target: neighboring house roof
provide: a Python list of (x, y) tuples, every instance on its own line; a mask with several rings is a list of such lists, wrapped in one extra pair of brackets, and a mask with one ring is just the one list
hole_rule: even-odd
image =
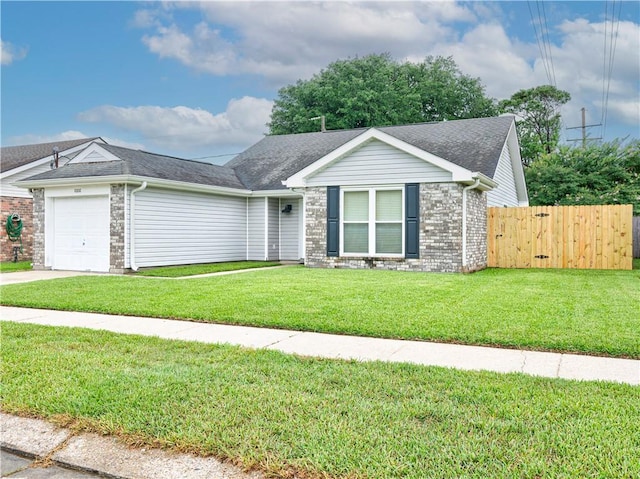
[(60, 152), (96, 140), (102, 140), (98, 137), (79, 139), (36, 144), (2, 147), (0, 150), (0, 160), (1, 158), (0, 172), (5, 172), (28, 164), (51, 155), (54, 147), (58, 148)]
[(106, 144), (93, 144), (90, 148), (105, 150), (113, 156), (113, 160), (107, 161), (94, 161), (82, 162), (84, 154), (88, 149), (70, 163), (57, 169), (48, 171), (29, 178), (28, 181), (114, 176), (129, 176), (155, 178), (165, 180), (205, 185), (233, 188), (245, 190), (244, 186), (238, 179), (232, 169), (218, 165), (168, 156)]
[[(409, 144), (462, 167), (472, 172), (479, 172), (492, 179), (500, 156), (514, 119), (509, 116), (449, 121), (398, 126), (380, 127), (376, 129)], [(225, 165), (234, 169), (242, 182), (251, 190), (282, 189), (282, 181), (292, 176), (365, 132), (367, 129), (342, 130), (311, 133), (267, 136)]]

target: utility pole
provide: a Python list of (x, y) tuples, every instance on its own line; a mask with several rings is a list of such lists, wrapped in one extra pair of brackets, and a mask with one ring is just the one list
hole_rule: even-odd
[(582, 147), (585, 148), (587, 140), (597, 140), (602, 139), (602, 137), (594, 138), (587, 138), (586, 129), (591, 127), (600, 126), (603, 124), (598, 124), (586, 125), (586, 110), (583, 106), (581, 109), (581, 118), (582, 116), (581, 126), (573, 127), (567, 127), (566, 130), (580, 128), (582, 131), (582, 137), (577, 139), (569, 139), (566, 141), (582, 141)]

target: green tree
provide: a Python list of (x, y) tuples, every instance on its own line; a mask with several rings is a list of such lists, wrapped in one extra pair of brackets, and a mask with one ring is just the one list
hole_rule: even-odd
[(310, 118), (325, 116), (328, 129), (342, 129), (490, 116), (497, 114), (495, 101), (485, 96), (484, 89), (479, 79), (463, 75), (451, 58), (428, 57), (420, 64), (395, 62), (388, 54), (374, 54), (359, 58), (336, 61), (308, 80), (300, 80), (279, 90), (269, 125), (271, 135), (319, 131), (319, 122)]
[(519, 118), (516, 124), (521, 150), (522, 161), (525, 166), (532, 164), (540, 155), (552, 153), (558, 146), (560, 136), (561, 124), (560, 107), (571, 99), (570, 94), (551, 85), (543, 85), (534, 88), (521, 90), (512, 95), (510, 99), (499, 102), (498, 107), (501, 113), (513, 113)]
[(636, 139), (625, 145), (619, 140), (606, 143), (589, 145), (584, 148), (563, 146), (557, 151), (543, 155), (529, 167), (525, 171), (531, 205), (582, 205), (605, 204), (633, 204), (635, 215), (640, 214), (640, 140)]

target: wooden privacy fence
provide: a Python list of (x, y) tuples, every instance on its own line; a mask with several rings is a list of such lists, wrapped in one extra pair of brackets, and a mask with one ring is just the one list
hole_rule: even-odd
[(640, 258), (640, 216), (634, 216), (633, 219), (633, 258)]
[(598, 205), (596, 206), (550, 206), (530, 207), (488, 208), (487, 242), (488, 248), (488, 266), (506, 268), (566, 268), (589, 269), (632, 269), (632, 205)]

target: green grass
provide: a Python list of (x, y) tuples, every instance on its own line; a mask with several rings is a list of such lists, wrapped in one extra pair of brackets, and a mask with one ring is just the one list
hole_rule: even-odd
[(640, 258), (637, 258), (632, 260), (632, 268), (635, 270), (639, 270), (640, 268)]
[(33, 415), (98, 433), (118, 435), (131, 443), (164, 447), (227, 459), (248, 468), (260, 468), (276, 477), (335, 478), (531, 478), (640, 477), (640, 387), (593, 382), (578, 382), (483, 372), (463, 372), (441, 368), (399, 364), (347, 362), (296, 357), (272, 351), (250, 351), (236, 347), (171, 341), (86, 330), (10, 323), (2, 323), (2, 408), (5, 412)]
[(21, 271), (31, 270), (32, 266), (31, 261), (21, 261), (17, 262), (0, 262), (0, 273), (7, 273)]
[(365, 270), (327, 270), (293, 267), (284, 269), (258, 270), (246, 274), (183, 280), (158, 280), (121, 276), (91, 276), (49, 280), (44, 288), (41, 282), (7, 285), (0, 287), (1, 302), (6, 305), (183, 319), (367, 336), (441, 341), (640, 358), (640, 271), (516, 270), (489, 269), (472, 275), (409, 273)]
[(280, 262), (254, 261), (236, 261), (238, 262), (215, 263), (172, 266), (142, 269), (136, 274), (142, 276), (165, 277), (176, 277), (189, 276), (238, 270), (268, 267), (275, 266), (279, 266)]

